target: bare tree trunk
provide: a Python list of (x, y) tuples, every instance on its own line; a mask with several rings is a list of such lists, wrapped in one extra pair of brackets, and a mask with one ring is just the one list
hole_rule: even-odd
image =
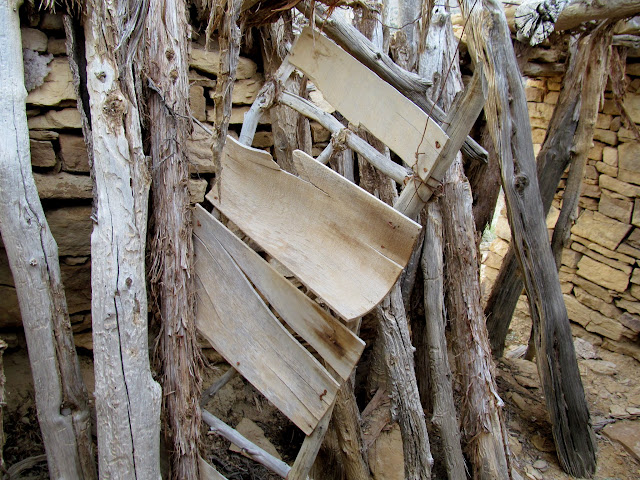
[(502, 5), (495, 0), (484, 0), (474, 10), (472, 0), (464, 0), (461, 4), (464, 13), (469, 16), (474, 53), (485, 68), (487, 97), (485, 111), (490, 131), (500, 157), (502, 183), (505, 195), (514, 244), (524, 276), (535, 332), (539, 374), (551, 420), (553, 432), (560, 463), (568, 473), (578, 476), (592, 476), (596, 467), (595, 440), (589, 418), (589, 413), (578, 369), (566, 308), (564, 304), (557, 271), (549, 243), (538, 182), (531, 138), (513, 132), (530, 132), (530, 126), (525, 94)]
[(3, 453), (6, 439), (4, 429), (4, 407), (6, 406), (5, 389), (6, 378), (4, 372), (3, 355), (8, 345), (4, 340), (0, 338), (0, 475), (4, 476), (6, 473), (6, 466)]
[[(87, 85), (90, 99), (93, 145), (93, 173), (96, 185), (94, 228), (91, 238), (92, 268), (92, 307), (95, 381), (100, 478), (132, 478), (160, 479), (159, 440), (161, 389), (151, 376), (148, 351), (147, 304), (145, 265), (145, 247), (150, 176), (147, 159), (143, 151), (139, 113), (133, 80), (132, 61), (144, 24), (143, 3), (137, 4), (141, 11), (130, 11), (128, 2), (108, 3), (94, 0), (87, 3), (85, 27), (87, 70)], [(129, 38), (124, 35), (126, 25), (136, 24)]]
[(26, 90), (24, 86), (20, 24), (18, 9), (22, 1), (4, 0), (0, 2), (0, 30), (3, 36), (0, 51), (0, 119), (3, 134), (0, 147), (0, 229), (15, 283), (28, 347), (35, 390), (37, 410), (51, 478), (97, 478), (90, 434), (90, 421), (86, 390), (83, 383), (76, 354), (60, 272), (57, 245), (48, 226), (32, 176), (28, 129), (25, 106)]
[(201, 419), (199, 404), (202, 388), (200, 351), (196, 337), (193, 274), (193, 254), (188, 162), (184, 150), (191, 126), (189, 119), (188, 40), (183, 33), (188, 30), (186, 6), (184, 0), (152, 1), (147, 18), (146, 42), (147, 50), (146, 66), (150, 87), (148, 100), (150, 145), (152, 165), (152, 181), (153, 227), (151, 245), (150, 281), (153, 301), (153, 313), (161, 327), (158, 345), (162, 387), (165, 393), (163, 399), (167, 440), (170, 447), (170, 477), (176, 479), (198, 479), (199, 463), (198, 449)]

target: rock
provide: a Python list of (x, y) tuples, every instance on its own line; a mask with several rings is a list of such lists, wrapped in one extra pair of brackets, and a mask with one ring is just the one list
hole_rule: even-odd
[(627, 239), (626, 241), (629, 245), (633, 247), (633, 248), (640, 249), (640, 229), (634, 229)]
[(581, 288), (576, 286), (574, 289), (574, 295), (579, 302), (601, 313), (607, 317), (613, 319), (617, 319), (621, 316), (623, 312), (612, 304), (605, 302), (601, 299), (590, 294)]
[(528, 102), (534, 102), (539, 103), (543, 101), (545, 93), (544, 89), (532, 87), (527, 86), (525, 89), (526, 98)]
[(552, 440), (542, 436), (539, 434), (534, 434), (531, 438), (532, 443), (536, 449), (542, 452), (555, 452), (555, 446)]
[(84, 332), (88, 330), (92, 327), (91, 316), (90, 314), (76, 314), (70, 316), (71, 327), (74, 334), (77, 333)]
[(545, 472), (549, 467), (548, 463), (542, 459), (538, 459), (540, 460), (536, 460), (533, 464), (533, 467), (542, 472)]
[(600, 187), (606, 189), (611, 190), (627, 197), (634, 198), (632, 197), (640, 196), (640, 189), (638, 186), (632, 185), (611, 177), (607, 175), (601, 175), (599, 178)]
[(510, 392), (510, 395), (511, 399), (518, 408), (524, 412), (528, 412), (530, 408), (526, 401), (525, 401), (523, 397), (516, 392)]
[[(627, 274), (631, 274), (631, 267), (628, 263), (624, 263), (600, 254), (597, 252), (586, 247), (580, 243), (575, 242), (571, 244), (571, 248), (590, 257), (595, 260), (599, 262), (617, 269), (622, 271)], [(591, 245), (597, 245), (596, 243)]]
[(546, 130), (541, 128), (534, 128), (532, 131), (532, 139), (533, 143), (538, 144), (542, 144), (545, 138), (546, 134)]
[(62, 14), (57, 14), (46, 12), (43, 16), (42, 20), (40, 24), (40, 28), (47, 30), (55, 30), (60, 31), (64, 30), (64, 27), (62, 18)]
[(511, 233), (509, 224), (506, 216), (500, 216), (497, 221), (495, 230), (496, 236), (506, 241), (507, 242), (511, 242)]
[(640, 333), (640, 319), (636, 316), (629, 313), (624, 313), (618, 317), (619, 322), (636, 334)]
[[(262, 75), (258, 74), (250, 78), (241, 80), (237, 80), (234, 84), (232, 95), (232, 104), (245, 104), (249, 105), (253, 103), (256, 98), (258, 93), (264, 82)], [(213, 93), (211, 90), (210, 95), (213, 99)]]
[[(192, 44), (189, 63), (192, 68), (209, 74), (218, 75), (220, 58), (219, 53), (217, 49), (208, 51), (196, 44)], [(257, 72), (257, 64), (251, 60), (244, 57), (240, 57), (238, 63), (236, 74), (236, 78), (240, 80), (250, 78)]]
[[(45, 78), (48, 76), (51, 69), (49, 64), (53, 59), (53, 55), (49, 54), (41, 54), (29, 49), (23, 49), (24, 83), (27, 92), (30, 92), (44, 84)], [(33, 116), (32, 109), (27, 109), (27, 116)]]
[(194, 204), (203, 202), (204, 198), (208, 185), (207, 179), (190, 179), (188, 185), (189, 192), (190, 196), (190, 202)]
[(47, 51), (54, 55), (66, 55), (66, 39), (59, 39), (51, 38), (48, 40)]
[(57, 105), (66, 100), (76, 100), (76, 95), (68, 60), (65, 58), (56, 58), (49, 64), (50, 70), (43, 84), (30, 92), (27, 97), (26, 102), (28, 104), (38, 106), (52, 106)]
[(640, 199), (636, 198), (632, 217), (631, 221), (632, 225), (636, 226), (640, 226)]
[(628, 285), (630, 275), (622, 271), (596, 261), (590, 257), (585, 255), (581, 259), (578, 264), (578, 275), (591, 281), (596, 284), (608, 289), (614, 290), (620, 292), (624, 292)]
[(609, 130), (600, 129), (595, 127), (594, 132), (593, 139), (609, 145), (617, 145), (618, 142), (618, 138), (616, 133)]
[(204, 132), (199, 127), (195, 127), (191, 137), (186, 141), (187, 155), (189, 163), (189, 169), (191, 173), (198, 173), (202, 174), (207, 173), (215, 173), (215, 163), (214, 165), (211, 149), (212, 141), (211, 136)]
[(553, 105), (544, 103), (529, 103), (528, 105), (529, 115), (530, 117), (544, 120), (548, 122), (550, 120), (553, 113), (554, 107)]
[(563, 295), (569, 319), (574, 322), (578, 323), (588, 331), (602, 335), (614, 340), (620, 340), (623, 336), (625, 329), (619, 322), (606, 317), (598, 312), (592, 310), (581, 303), (574, 297), (570, 295)]
[(402, 440), (399, 425), (395, 422), (390, 430), (383, 430), (378, 437), (369, 450), (369, 464), (372, 474), (373, 480), (404, 480), (404, 457)]
[(0, 326), (3, 328), (17, 328), (22, 326), (20, 310), (17, 296), (14, 286), (0, 285)]
[(29, 136), (31, 140), (48, 141), (56, 140), (59, 138), (59, 134), (53, 131), (39, 130), (29, 130)]
[(623, 420), (608, 425), (603, 429), (603, 433), (612, 440), (617, 442), (623, 446), (637, 461), (640, 461), (640, 421), (635, 421)]
[[(264, 450), (281, 461), (281, 457), (271, 442), (266, 437), (262, 429), (253, 421), (247, 418), (243, 418), (236, 427), (235, 429), (248, 440)], [(241, 448), (232, 443), (229, 449), (234, 452), (239, 453), (250, 458), (249, 456), (244, 454)]]
[(581, 214), (576, 223), (571, 229), (571, 233), (592, 241), (612, 250), (616, 248), (625, 237), (630, 230), (631, 226), (610, 218), (598, 212), (594, 212), (586, 210)]
[(274, 145), (273, 135), (272, 132), (266, 131), (261, 131), (255, 133), (252, 144), (253, 148), (259, 148), (263, 149), (268, 148)]
[(92, 332), (86, 332), (82, 333), (74, 333), (74, 342), (77, 348), (88, 350), (93, 350), (93, 343)]
[(618, 166), (618, 149), (612, 147), (606, 146), (603, 150), (603, 156), (602, 161), (609, 166), (617, 168)]
[(497, 269), (499, 269), (501, 266), (503, 258), (496, 254), (490, 251), (488, 251), (486, 257), (483, 262), (486, 266), (491, 267)]
[(331, 133), (327, 130), (320, 124), (318, 122), (312, 121), (310, 124), (311, 132), (314, 143), (325, 142), (329, 141), (330, 137), (331, 137)]
[(640, 302), (635, 301), (631, 301), (624, 299), (619, 299), (614, 303), (619, 307), (633, 314), (640, 314)]
[(46, 217), (51, 231), (57, 243), (60, 256), (85, 256), (90, 255), (91, 251), (90, 246), (90, 237), (93, 226), (90, 216), (93, 209), (89, 206), (74, 206), (45, 211)]
[(595, 359), (597, 356), (596, 348), (589, 342), (581, 338), (577, 337), (578, 338), (574, 338), (574, 346), (576, 353), (576, 355), (585, 360), (590, 359)]
[(634, 407), (627, 407), (626, 410), (630, 415), (636, 416), (640, 416), (640, 408)]
[(319, 90), (316, 89), (309, 91), (309, 100), (316, 106), (325, 112), (331, 114), (335, 112), (335, 108), (331, 104), (327, 102), (322, 94)]
[(635, 359), (640, 362), (640, 347), (636, 344), (625, 339), (618, 341), (608, 339), (604, 339), (601, 346), (606, 349), (610, 351), (626, 355)]
[(57, 174), (44, 174), (34, 173), (34, 178), (39, 195), (41, 199), (93, 199), (92, 186), (92, 182), (89, 176), (71, 174), (62, 172)]
[(50, 168), (56, 166), (56, 156), (51, 141), (40, 141), (31, 139), (30, 141), (31, 161), (32, 165), (36, 167)]
[(500, 238), (496, 238), (490, 245), (489, 250), (497, 255), (501, 258), (505, 256), (508, 251), (509, 247), (509, 243)]
[(79, 129), (82, 127), (80, 113), (76, 108), (67, 108), (60, 110), (51, 110), (42, 115), (34, 117), (28, 119), (28, 125), (30, 129), (41, 130), (50, 130), (65, 129), (69, 128), (74, 129)]
[(607, 190), (602, 190), (598, 211), (602, 214), (620, 221), (624, 223), (630, 223), (632, 211), (633, 211), (634, 205), (631, 201), (618, 199), (609, 194)]
[(43, 32), (39, 30), (31, 28), (21, 28), (22, 48), (32, 50), (39, 52), (45, 52), (47, 49), (48, 40), (47, 35)]
[(215, 88), (216, 84), (216, 80), (211, 78), (207, 76), (202, 75), (194, 70), (190, 69), (188, 75), (189, 82), (191, 86), (200, 86), (210, 88)]
[(580, 287), (590, 294), (604, 300), (605, 303), (612, 303), (613, 299), (608, 290), (587, 280), (581, 277), (577, 276), (574, 279), (575, 285)]
[(60, 154), (62, 161), (62, 168), (64, 171), (73, 172), (88, 173), (90, 170), (87, 149), (85, 142), (84, 137), (80, 135), (60, 134), (59, 138), (60, 148)]
[[(230, 125), (238, 125), (244, 123), (244, 114), (249, 111), (250, 107), (248, 106), (233, 106), (231, 114)], [(270, 118), (270, 112), (268, 111), (261, 116), (259, 123), (261, 125), (267, 125), (271, 123)], [(207, 121), (213, 124), (213, 108), (207, 108)]]
[(635, 123), (640, 123), (640, 95), (634, 94), (627, 94), (624, 99), (623, 105), (626, 111), (631, 118)]
[(85, 311), (91, 311), (91, 263), (87, 262), (84, 264), (72, 266), (64, 263), (61, 264), (61, 276), (65, 291), (69, 314), (74, 314)]
[(196, 85), (192, 85), (190, 88), (189, 97), (189, 101), (191, 112), (196, 119), (200, 121), (206, 121), (206, 100), (204, 96), (204, 87)]
[(617, 365), (614, 363), (602, 360), (587, 359), (582, 363), (588, 366), (588, 368), (594, 372), (599, 374), (612, 376), (617, 373)]

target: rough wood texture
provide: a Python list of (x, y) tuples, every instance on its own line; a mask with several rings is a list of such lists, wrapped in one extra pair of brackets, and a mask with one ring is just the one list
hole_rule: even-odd
[(220, 198), (215, 187), (206, 197), (247, 234), (275, 257), (346, 320), (360, 317), (373, 308), (391, 288), (409, 257), (420, 227), (331, 170), (299, 151), (295, 153), (296, 167), (300, 177), (295, 177), (281, 170), (266, 152), (242, 146), (229, 136), (223, 162)]
[[(316, 4), (316, 23), (325, 34), (366, 66), (408, 98), (430, 116), (446, 130), (446, 114), (425, 95), (429, 82), (412, 73), (400, 68), (393, 60), (353, 27), (335, 16), (326, 18), (327, 9), (323, 6)], [(480, 161), (486, 161), (486, 151), (474, 140), (467, 136), (463, 143), (462, 151), (467, 157)], [(300, 9), (307, 17), (311, 17), (311, 10), (308, 3), (302, 3)]]
[(212, 466), (201, 457), (199, 457), (199, 464), (200, 480), (228, 480), (222, 475)]
[(160, 378), (163, 391), (165, 434), (170, 445), (170, 477), (174, 479), (197, 479), (199, 475), (200, 400), (202, 387), (200, 350), (196, 336), (193, 276), (193, 253), (190, 199), (188, 187), (190, 175), (188, 161), (185, 150), (191, 127), (189, 120), (188, 40), (184, 34), (188, 27), (185, 0), (158, 0), (150, 3), (146, 23), (146, 68), (149, 82), (154, 85), (149, 90), (149, 118), (148, 127), (152, 169), (152, 212), (149, 277), (153, 302), (152, 312), (160, 327), (158, 347)]
[(129, 38), (116, 53), (116, 47), (121, 40), (128, 17), (122, 15), (120, 6), (95, 0), (87, 3), (87, 16), (85, 22), (87, 77), (92, 127), (96, 209), (94, 229), (91, 237), (92, 269), (92, 312), (99, 464), (99, 478), (160, 478), (159, 442), (161, 389), (151, 376), (148, 351), (147, 302), (145, 267), (145, 251), (150, 173), (144, 153), (131, 64), (127, 62), (128, 52), (137, 50), (135, 42)]
[(502, 181), (514, 243), (524, 276), (536, 338), (538, 367), (560, 463), (568, 473), (578, 476), (592, 476), (596, 467), (595, 440), (589, 419), (589, 413), (577, 365), (569, 322), (548, 238), (538, 182), (531, 138), (513, 132), (530, 131), (527, 103), (504, 12), (500, 3), (495, 0), (485, 0), (473, 10), (472, 0), (462, 2), (463, 11), (470, 19), (472, 41), (478, 62), (484, 64), (486, 79), (487, 102), (485, 112), (492, 137), (500, 158)]
[[(580, 115), (580, 106), (585, 70), (588, 64), (588, 48), (571, 48), (573, 52), (570, 56), (568, 71), (563, 80), (563, 86), (549, 125), (548, 132), (537, 158), (537, 172), (543, 206), (544, 215), (547, 215), (556, 191), (558, 183), (570, 161), (574, 138)], [(519, 267), (514, 246), (512, 243), (505, 256), (499, 273), (485, 307), (485, 312), (490, 338), (492, 352), (495, 357), (502, 356), (509, 327), (519, 297), (525, 285), (519, 273)]]
[(96, 469), (91, 444), (89, 408), (76, 354), (60, 272), (57, 246), (47, 223), (32, 175), (29, 137), (25, 107), (26, 91), (24, 84), (20, 22), (18, 8), (22, 2), (11, 0), (2, 0), (0, 5), (0, 123), (3, 132), (0, 148), (0, 228), (16, 288), (29, 354), (35, 390), (36, 404), (51, 479), (76, 478), (96, 479)]
[(427, 205), (427, 218), (424, 226), (425, 240), (421, 260), (421, 265), (424, 281), (424, 300), (425, 316), (423, 329), (425, 349), (424, 354), (428, 355), (428, 363), (431, 391), (423, 394), (430, 395), (433, 408), (431, 420), (442, 438), (445, 465), (450, 479), (463, 480), (467, 478), (461, 444), (461, 439), (456, 409), (453, 400), (452, 377), (447, 351), (445, 332), (446, 319), (444, 305), (443, 276), (443, 231), (441, 211), (438, 202), (434, 201)]
[[(290, 62), (305, 73), (322, 92), (327, 101), (332, 105), (353, 124), (363, 126), (401, 157), (407, 165), (412, 166), (420, 178), (427, 179), (435, 161), (448, 138), (439, 126), (418, 107), (394, 88), (330, 40), (306, 27), (296, 41), (289, 57)], [(357, 89), (344, 88), (355, 80), (359, 83)]]
[(6, 378), (4, 372), (3, 355), (8, 345), (4, 340), (0, 338), (0, 472), (4, 473), (7, 471), (3, 453), (5, 444), (4, 420), (4, 408), (6, 404), (5, 388)]
[(401, 428), (405, 463), (405, 478), (409, 480), (430, 479), (433, 460), (431, 454), (428, 434), (419, 395), (412, 353), (414, 349), (411, 342), (400, 286), (396, 284), (388, 295), (376, 309), (376, 314), (379, 324), (379, 332), (383, 347), (383, 354), (387, 370), (392, 401), (391, 406), (392, 421), (397, 421)]
[(333, 412), (333, 408), (329, 408), (312, 433), (306, 436), (287, 477), (288, 480), (306, 480), (315, 462), (325, 437)]
[(562, 208), (554, 229), (552, 241), (552, 249), (557, 267), (560, 268), (562, 251), (570, 236), (570, 230), (577, 216), (577, 209), (582, 189), (582, 185), (589, 152), (593, 143), (593, 136), (601, 100), (609, 75), (609, 61), (611, 57), (611, 48), (613, 32), (613, 24), (603, 25), (589, 35), (580, 39), (579, 42), (588, 42), (589, 56), (581, 97), (580, 115), (573, 143), (570, 170), (562, 200)]
[(200, 234), (205, 235), (206, 231), (197, 231), (194, 239), (196, 258), (196, 279), (198, 302), (197, 323), (199, 331), (225, 359), (301, 429), (307, 434), (311, 433), (333, 402), (339, 385), (308, 351), (299, 344), (267, 307), (227, 251), (216, 237), (201, 239)]
[(287, 464), (273, 456), (247, 439), (238, 432), (204, 409), (202, 412), (202, 418), (210, 427), (210, 431), (219, 435), (241, 448), (244, 453), (254, 460), (263, 465), (281, 477), (286, 479), (291, 469)]
[(517, 8), (515, 14), (515, 23), (517, 30), (517, 38), (521, 41), (528, 41), (530, 45), (534, 46), (539, 44), (545, 40), (554, 30), (555, 23), (562, 11), (571, 0), (524, 0)]

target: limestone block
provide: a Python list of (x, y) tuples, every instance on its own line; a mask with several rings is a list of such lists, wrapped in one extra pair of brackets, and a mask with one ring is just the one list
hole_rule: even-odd
[(640, 95), (636, 94), (627, 94), (623, 102), (623, 106), (631, 118), (635, 123), (640, 123)]
[(232, 95), (232, 104), (244, 104), (249, 105), (253, 103), (256, 98), (258, 93), (264, 82), (263, 77), (259, 74), (247, 79), (237, 80), (234, 84)]
[(538, 144), (542, 144), (546, 135), (546, 130), (544, 129), (538, 128), (534, 128), (532, 131), (532, 137), (533, 143)]
[[(191, 67), (197, 70), (218, 76), (220, 64), (220, 55), (217, 49), (209, 51), (198, 45), (192, 43), (192, 49), (190, 53), (190, 58), (189, 62)], [(236, 75), (237, 80), (250, 78), (256, 73), (257, 69), (256, 63), (249, 59), (240, 56), (237, 68)]]
[(590, 281), (579, 276), (576, 276), (574, 280), (575, 285), (580, 287), (590, 294), (597, 297), (601, 299), (606, 303), (613, 303), (613, 298), (607, 289), (601, 287)]
[(543, 103), (529, 103), (528, 105), (529, 115), (530, 117), (542, 119), (548, 122), (553, 114), (554, 106), (549, 104)]
[(91, 206), (74, 206), (45, 211), (45, 214), (51, 231), (57, 243), (60, 256), (85, 256), (90, 255), (90, 237), (93, 226), (92, 221), (90, 217), (92, 212)]
[(509, 243), (501, 238), (496, 238), (491, 244), (489, 248), (492, 252), (496, 253), (498, 256), (503, 257), (505, 256), (509, 248)]
[(373, 480), (404, 480), (404, 459), (402, 437), (398, 424), (394, 423), (391, 429), (387, 431), (383, 430), (378, 437), (369, 450), (369, 464), (371, 469)]
[(204, 201), (204, 197), (208, 186), (208, 183), (206, 179), (190, 179), (188, 185), (189, 192), (190, 196), (190, 202), (195, 204), (196, 203), (200, 203)]
[[(236, 431), (253, 443), (267, 452), (274, 457), (280, 460), (282, 458), (275, 447), (267, 438), (263, 430), (255, 423), (251, 420), (245, 417), (239, 423), (236, 427)], [(231, 443), (230, 450), (234, 452), (240, 453), (250, 458), (242, 449)]]
[(617, 145), (618, 141), (618, 137), (616, 133), (609, 130), (600, 129), (596, 127), (594, 130), (593, 139), (601, 142), (608, 145)]
[(48, 40), (47, 51), (54, 55), (66, 55), (66, 39), (49, 38)]
[(56, 166), (56, 157), (51, 141), (40, 141), (31, 139), (30, 141), (31, 161), (32, 165), (36, 167), (50, 168)]
[(557, 104), (559, 97), (559, 92), (555, 91), (551, 91), (546, 94), (544, 99), (544, 103), (550, 104), (555, 106)]
[(65, 287), (65, 292), (69, 314), (74, 314), (79, 312), (91, 310), (91, 263), (88, 261), (83, 264), (70, 266), (65, 263), (61, 263), (61, 275), (63, 283)]
[(57, 140), (59, 138), (59, 134), (53, 131), (39, 130), (30, 130), (29, 135), (30, 139), (34, 140), (47, 141)]
[(79, 135), (64, 134), (60, 134), (59, 138), (60, 148), (60, 154), (62, 161), (62, 169), (69, 172), (79, 172), (86, 173), (90, 171), (87, 149), (83, 136)]
[(212, 145), (212, 141), (211, 136), (206, 133), (199, 127), (195, 127), (191, 136), (186, 143), (187, 151), (187, 155), (189, 163), (189, 170), (193, 173), (215, 173), (215, 166), (213, 161), (211, 149)]
[(607, 175), (611, 177), (617, 177), (618, 173), (618, 168), (610, 165), (606, 163), (603, 161), (598, 161), (595, 165), (597, 172)]
[(41, 52), (45, 52), (47, 48), (48, 39), (46, 34), (39, 30), (31, 28), (21, 28), (22, 44), (22, 48), (36, 51)]
[(607, 318), (598, 312), (592, 310), (578, 301), (573, 295), (563, 295), (568, 315), (570, 320), (579, 324), (588, 331), (602, 335), (614, 340), (620, 340), (623, 336), (625, 329), (619, 322)]
[(640, 228), (640, 199), (636, 198), (635, 200), (635, 204), (634, 208), (631, 223), (635, 226), (639, 226)]
[(16, 328), (21, 326), (21, 316), (16, 292), (13, 286), (0, 285), (0, 327), (5, 328)]
[(503, 258), (493, 252), (489, 251), (487, 254), (485, 259), (483, 263), (487, 266), (492, 268), (499, 269), (501, 266)]
[(192, 114), (197, 120), (202, 121), (206, 121), (206, 100), (204, 96), (204, 87), (195, 85), (190, 87), (189, 99), (190, 109)]
[(597, 297), (590, 294), (581, 288), (576, 286), (574, 289), (574, 294), (577, 300), (584, 305), (603, 314), (605, 316), (611, 319), (618, 319), (624, 312), (611, 303), (608, 303)]
[(61, 13), (52, 13), (46, 12), (43, 16), (40, 24), (40, 28), (47, 30), (53, 30), (60, 31), (64, 30), (64, 27), (62, 18), (63, 18)]
[(309, 123), (310, 125), (312, 137), (314, 143), (323, 142), (328, 142), (332, 134), (317, 122), (313, 121)]
[(630, 301), (622, 298), (615, 301), (616, 305), (621, 308), (633, 314), (640, 314), (640, 302), (634, 301)]
[(543, 101), (545, 93), (543, 89), (534, 87), (527, 86), (525, 89), (526, 98), (528, 102), (534, 102), (538, 103)]
[(633, 210), (633, 205), (632, 201), (619, 199), (609, 194), (607, 190), (603, 190), (600, 199), (598, 211), (602, 214), (620, 221), (624, 223), (629, 223), (631, 219), (631, 215)]
[(603, 150), (603, 162), (613, 167), (618, 167), (618, 149), (612, 147), (606, 146)]
[(613, 118), (613, 117), (614, 116), (605, 114), (599, 113), (601, 114), (598, 114), (595, 127), (599, 129), (609, 130), (610, 129)]
[(622, 271), (597, 261), (586, 255), (581, 258), (578, 264), (578, 268), (577, 275), (587, 279), (598, 285), (608, 289), (614, 290), (618, 292), (624, 292), (628, 286), (630, 275)]
[(620, 115), (621, 113), (616, 104), (613, 100), (609, 99), (606, 99), (603, 105), (602, 112), (602, 113), (606, 114), (615, 115)]
[(576, 223), (571, 230), (571, 233), (590, 240), (612, 250), (616, 248), (625, 237), (631, 228), (631, 226), (618, 221), (596, 212), (585, 210), (581, 214)]
[(261, 131), (255, 133), (252, 143), (253, 148), (268, 148), (274, 145), (273, 135), (272, 132), (266, 131)]
[(598, 198), (600, 197), (601, 193), (601, 191), (598, 185), (591, 185), (583, 181), (581, 195), (585, 197)]
[(626, 183), (615, 178), (610, 177), (606, 175), (601, 175), (599, 178), (599, 183), (601, 188), (610, 190), (618, 193), (625, 196), (633, 198), (633, 197), (640, 196), (640, 187)]
[(577, 265), (582, 255), (580, 252), (570, 249), (565, 248), (562, 252), (561, 261), (562, 265), (564, 265), (570, 268), (577, 268)]
[(41, 199), (92, 199), (92, 184), (90, 176), (80, 175), (75, 175), (62, 172), (55, 174), (44, 174), (34, 173), (34, 178), (39, 195)]
[(603, 429), (603, 433), (612, 440), (617, 442), (624, 447), (624, 448), (635, 460), (640, 462), (640, 423), (636, 421), (624, 420), (608, 425)]
[(610, 250), (603, 246), (573, 234), (571, 236), (572, 243), (571, 248), (582, 253), (588, 250), (593, 253), (597, 252), (601, 256), (607, 257), (610, 259), (617, 260), (626, 264), (631, 265), (635, 264), (635, 258), (617, 251)]
[(57, 105), (66, 100), (76, 100), (76, 95), (72, 80), (72, 76), (67, 58), (54, 58), (52, 62), (49, 64), (50, 70), (49, 74), (45, 78), (44, 83), (30, 92), (29, 92), (25, 103), (36, 106), (52, 106)]
[(75, 129), (79, 129), (82, 127), (80, 113), (76, 108), (66, 108), (61, 110), (51, 110), (42, 115), (32, 117), (28, 119), (28, 125), (30, 129), (40, 130)]
[(194, 70), (190, 69), (188, 75), (189, 82), (191, 86), (200, 86), (214, 89), (216, 85), (216, 80), (206, 76), (199, 73)]

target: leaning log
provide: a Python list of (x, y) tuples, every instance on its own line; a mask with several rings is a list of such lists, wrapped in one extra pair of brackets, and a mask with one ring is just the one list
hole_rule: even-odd
[(501, 3), (496, 0), (483, 0), (481, 5), (469, 0), (460, 3), (464, 13), (470, 20), (471, 36), (478, 62), (485, 66), (487, 101), (485, 111), (489, 129), (499, 154), (502, 182), (514, 244), (523, 273), (534, 327), (538, 369), (561, 465), (568, 473), (578, 476), (593, 476), (596, 467), (595, 440), (589, 418), (589, 412), (576, 360), (569, 322), (549, 241), (543, 211), (531, 138), (515, 132), (530, 132), (530, 127), (526, 98), (506, 19)]

